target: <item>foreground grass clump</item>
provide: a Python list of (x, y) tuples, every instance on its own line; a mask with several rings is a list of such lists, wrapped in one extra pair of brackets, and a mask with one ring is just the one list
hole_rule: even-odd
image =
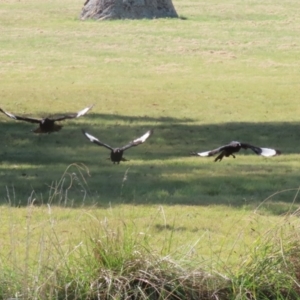
[[(191, 242), (186, 241), (178, 229), (181, 222), (172, 220), (169, 224), (169, 212), (176, 213), (176, 209), (159, 207), (156, 213), (151, 207), (147, 208), (149, 219), (136, 217), (136, 213), (132, 207), (97, 209), (86, 208), (74, 209), (46, 206), (36, 207), (31, 205), (24, 209), (1, 207), (2, 223), (0, 234), (2, 249), (0, 259), (0, 298), (18, 297), (24, 299), (296, 299), (300, 296), (298, 287), (300, 270), (299, 260), (300, 248), (298, 231), (299, 221), (295, 214), (284, 217), (265, 216), (247, 212), (231, 225), (239, 231), (239, 238), (234, 230), (225, 234), (210, 232), (207, 237), (199, 236), (199, 231), (190, 236)], [(240, 238), (244, 233), (244, 227), (248, 220), (253, 236)], [(157, 231), (159, 222), (164, 230)], [(178, 206), (177, 211), (186, 209)], [(261, 219), (265, 219), (264, 229)], [(192, 225), (186, 224), (187, 229)]]
[[(65, 211), (53, 213), (51, 206), (40, 208), (29, 206), (26, 213), (25, 228), (12, 221), (7, 229), (10, 237), (2, 236), (2, 242), (7, 245), (1, 256), (0, 297), (6, 298), (14, 296), (24, 299), (97, 299), (146, 299), (176, 299), (181, 298), (196, 299), (201, 295), (210, 295), (218, 286), (219, 276), (212, 276), (204, 271), (197, 271), (183, 263), (177, 262), (169, 255), (160, 255), (145, 232), (137, 232), (138, 228), (117, 219), (111, 226), (105, 217), (101, 220), (91, 212), (85, 211), (69, 211), (69, 218)], [(85, 224), (78, 229), (72, 226), (72, 231), (76, 236), (66, 238), (67, 234), (72, 235), (70, 228), (66, 227), (66, 220), (74, 225)], [(2, 209), (10, 214), (18, 211), (8, 207)], [(168, 239), (164, 242), (168, 244), (173, 241)], [(26, 231), (26, 238), (21, 239)]]
[(287, 219), (285, 225), (280, 225), (268, 231), (255, 242), (239, 266), (237, 272), (231, 277), (233, 290), (233, 294), (242, 299), (299, 299), (299, 260), (300, 250), (299, 235), (294, 233), (285, 237), (286, 231), (283, 227), (290, 226)]

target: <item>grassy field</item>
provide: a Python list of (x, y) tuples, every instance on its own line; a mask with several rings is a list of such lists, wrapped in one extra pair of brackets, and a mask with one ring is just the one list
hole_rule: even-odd
[[(48, 135), (35, 135), (29, 131), (35, 128), (32, 124), (16, 121), (0, 115), (1, 149), (0, 180), (1, 226), (1, 242), (4, 246), (1, 255), (2, 269), (9, 268), (6, 264), (10, 257), (13, 266), (21, 264), (21, 274), (31, 274), (28, 266), (38, 265), (32, 270), (39, 270), (41, 261), (46, 264), (64, 260), (82, 241), (85, 231), (96, 227), (92, 220), (102, 223), (108, 221), (112, 232), (129, 228), (130, 235), (147, 237), (143, 247), (160, 255), (198, 267), (227, 275), (237, 274), (258, 242), (268, 241), (270, 235), (272, 242), (289, 243), (299, 225), (297, 217), (299, 177), (300, 130), (298, 93), (299, 89), (300, 8), (297, 1), (251, 1), (231, 0), (226, 3), (219, 0), (205, 1), (178, 0), (173, 2), (181, 19), (131, 20), (100, 22), (78, 20), (83, 1), (36, 1), (9, 1), (0, 3), (0, 88), (1, 108), (18, 115), (35, 116), (57, 115), (77, 111), (91, 104), (96, 104), (91, 112), (80, 119), (65, 121), (61, 132)], [(283, 155), (268, 159), (257, 156), (249, 150), (239, 153), (236, 159), (226, 158), (221, 163), (214, 163), (213, 158), (189, 157), (190, 151), (206, 151), (231, 141), (238, 140), (259, 146), (280, 149)], [(153, 127), (154, 135), (144, 144), (125, 153), (128, 161), (115, 166), (107, 159), (109, 152), (104, 148), (91, 144), (81, 133), (82, 128), (112, 146), (121, 146)], [(35, 254), (41, 253), (41, 246), (47, 255), (36, 262)], [(59, 256), (47, 256), (53, 247)], [(285, 213), (293, 213), (290, 220), (285, 217)], [(26, 206), (33, 203), (42, 207)], [(22, 288), (16, 287), (14, 293)]]

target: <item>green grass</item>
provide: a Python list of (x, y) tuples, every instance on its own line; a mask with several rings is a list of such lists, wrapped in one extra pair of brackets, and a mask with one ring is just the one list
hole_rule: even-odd
[[(0, 10), (0, 88), (1, 108), (19, 115), (44, 116), (78, 111), (94, 102), (94, 109), (82, 118), (64, 122), (62, 132), (38, 137), (30, 132), (34, 125), (0, 116), (1, 152), (0, 173), (1, 253), (0, 299), (14, 296), (66, 299), (64, 292), (70, 287), (70, 299), (94, 297), (90, 287), (102, 282), (103, 278), (109, 278), (115, 283), (106, 288), (102, 298), (120, 299), (119, 293), (126, 284), (142, 298), (147, 299), (142, 281), (154, 288), (161, 280), (151, 282), (150, 278), (168, 278), (166, 285), (158, 285), (162, 296), (171, 293), (177, 299), (183, 291), (172, 286), (168, 272), (178, 279), (174, 285), (182, 287), (182, 274), (193, 274), (186, 277), (186, 296), (194, 289), (192, 276), (205, 283), (207, 295), (214, 289), (244, 299), (265, 299), (271, 289), (284, 300), (288, 291), (296, 289), (291, 278), (298, 278), (297, 250), (299, 167), (299, 60), (300, 30), (298, 26), (299, 6), (296, 1), (251, 1), (231, 0), (225, 3), (220, 1), (173, 1), (181, 19), (127, 20), (108, 22), (80, 21), (78, 17), (83, 3), (79, 1), (3, 1)], [(206, 151), (233, 140), (239, 140), (259, 146), (276, 148), (284, 152), (282, 156), (266, 159), (245, 151), (238, 154), (236, 159), (229, 158), (215, 164), (212, 158), (189, 157), (190, 151)], [(107, 159), (109, 152), (90, 143), (81, 133), (81, 127), (112, 146), (123, 145), (152, 127), (155, 133), (146, 143), (125, 153), (128, 162), (114, 165)], [(262, 279), (256, 272), (265, 268), (267, 275)], [(205, 280), (216, 275), (216, 286)], [(142, 264), (149, 272), (147, 276), (140, 273)], [(99, 268), (106, 276), (98, 277)]]
[(45, 206), (38, 207), (30, 205), (25, 209), (14, 208), (7, 206), (1, 206), (0, 242), (2, 246), (0, 258), (1, 277), (0, 282), (2, 299), (13, 296), (31, 299), (34, 297), (38, 299), (119, 299), (126, 295), (136, 295), (137, 299), (165, 299), (169, 294), (170, 299), (199, 299), (200, 295), (206, 300), (214, 294), (226, 300), (235, 297), (242, 299), (268, 299), (277, 295), (277, 299), (292, 299), (296, 292), (295, 280), (299, 279), (296, 275), (299, 270), (298, 258), (299, 252), (298, 213), (285, 217), (266, 216), (244, 210), (224, 207), (191, 208), (187, 206), (164, 207), (123, 205), (103, 210), (86, 207), (79, 209)]
[[(87, 179), (90, 203), (100, 203), (228, 204), (233, 205), (256, 204), (277, 191), (298, 187), (298, 117), (299, 107), (296, 93), (298, 84), (298, 64), (297, 59), (299, 35), (293, 21), (299, 9), (295, 3), (272, 3), (272, 10), (269, 5), (256, 2), (245, 4), (237, 0), (224, 5), (218, 1), (209, 4), (193, 2), (174, 2), (179, 14), (185, 16), (186, 20), (169, 19), (104, 22), (81, 22), (77, 18), (82, 2), (49, 3), (32, 1), (28, 6), (21, 3), (4, 3), (1, 9), (1, 91), (2, 107), (14, 113), (38, 116), (76, 111), (92, 103), (96, 104), (92, 112), (82, 119), (66, 122), (62, 133), (37, 138), (29, 132), (33, 126), (1, 117), (1, 133), (3, 138), (0, 191), (5, 194), (6, 188), (14, 186), (17, 201), (24, 203), (23, 195), (30, 195), (33, 189), (38, 194), (48, 192), (48, 186), (59, 178), (69, 164), (82, 162), (89, 168), (91, 177)], [(270, 160), (241, 153), (236, 160), (228, 159), (216, 165), (212, 160), (187, 157), (190, 151), (205, 151), (235, 139), (281, 149), (284, 155)], [(89, 144), (79, 130), (84, 128), (94, 135), (113, 145), (122, 145), (152, 127), (155, 135), (142, 146), (128, 151), (125, 156), (131, 161), (116, 167), (106, 160), (107, 150)], [(274, 201), (291, 202), (291, 193), (281, 193)], [(125, 173), (128, 168), (128, 179), (124, 186), (121, 200), (119, 190)]]

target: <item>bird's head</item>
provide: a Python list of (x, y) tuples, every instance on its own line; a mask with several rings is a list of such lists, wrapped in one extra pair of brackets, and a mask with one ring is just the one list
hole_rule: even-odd
[(230, 144), (235, 147), (240, 147), (241, 145), (241, 143), (237, 141), (232, 141)]

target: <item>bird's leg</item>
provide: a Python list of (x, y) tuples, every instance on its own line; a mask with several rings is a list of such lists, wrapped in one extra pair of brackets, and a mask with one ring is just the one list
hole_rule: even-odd
[(223, 152), (221, 153), (216, 157), (214, 161), (216, 162), (219, 161), (220, 162), (224, 156), (224, 153)]
[(234, 158), (236, 158), (235, 155), (231, 154), (233, 157)]

